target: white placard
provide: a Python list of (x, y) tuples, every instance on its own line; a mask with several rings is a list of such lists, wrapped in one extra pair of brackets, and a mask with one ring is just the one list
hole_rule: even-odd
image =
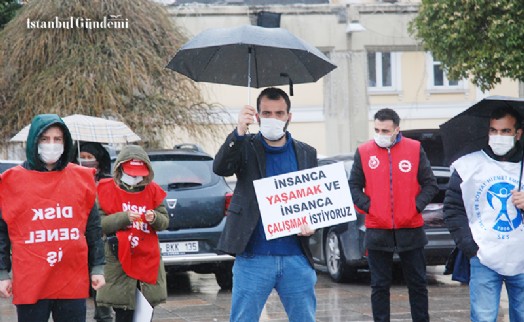
[(339, 162), (331, 164), (261, 179), (254, 181), (254, 186), (267, 240), (300, 233), (300, 225), (306, 224), (315, 229), (355, 220), (356, 216), (343, 162)]
[(133, 317), (133, 321), (136, 322), (150, 322), (152, 318), (153, 312), (153, 308), (147, 300), (140, 291), (139, 289), (136, 289), (136, 296), (135, 309)]

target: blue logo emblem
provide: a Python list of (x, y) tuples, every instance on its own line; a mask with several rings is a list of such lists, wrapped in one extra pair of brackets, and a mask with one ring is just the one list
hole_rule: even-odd
[[(498, 212), (493, 229), (502, 232), (509, 232), (514, 230), (522, 224), (522, 218), (520, 210), (513, 205), (510, 200), (511, 192), (515, 187), (515, 186), (506, 182), (501, 182), (495, 184), (490, 187), (486, 194), (488, 203), (491, 208)], [(508, 203), (510, 205), (510, 209), (508, 212)]]

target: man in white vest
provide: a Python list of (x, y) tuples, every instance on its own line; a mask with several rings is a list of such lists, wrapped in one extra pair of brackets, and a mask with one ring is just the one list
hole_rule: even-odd
[(516, 204), (516, 200), (524, 200), (524, 193), (517, 187), (522, 186), (522, 168), (523, 150), (519, 141), (522, 135), (521, 116), (516, 110), (508, 106), (494, 110), (490, 117), (489, 139), (485, 148), (461, 157), (452, 164), (453, 170), (444, 202), (445, 222), (458, 247), (470, 260), (470, 288), (471, 320), (475, 322), (482, 321), (496, 322), (497, 318), (502, 284), (504, 282), (508, 293), (510, 321), (524, 321), (524, 227), (521, 206)]

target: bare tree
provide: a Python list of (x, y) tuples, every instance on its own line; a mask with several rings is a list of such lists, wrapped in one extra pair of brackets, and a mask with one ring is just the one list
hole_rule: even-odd
[[(213, 128), (205, 126), (217, 121), (217, 107), (204, 102), (199, 90), (191, 80), (165, 68), (169, 60), (187, 39), (176, 26), (176, 21), (172, 21), (163, 7), (149, 0), (39, 0), (28, 2), (0, 34), (0, 133), (5, 141), (30, 122), (35, 115), (41, 113), (54, 113), (64, 116), (78, 113), (123, 121), (142, 137), (142, 144), (147, 147), (158, 147), (162, 145), (163, 129), (177, 127), (182, 131), (199, 138), (214, 135)], [(112, 21), (115, 28), (97, 28), (96, 22)], [(59, 19), (63, 24), (60, 29), (56, 26)], [(66, 20), (70, 22), (69, 29), (65, 24)]]

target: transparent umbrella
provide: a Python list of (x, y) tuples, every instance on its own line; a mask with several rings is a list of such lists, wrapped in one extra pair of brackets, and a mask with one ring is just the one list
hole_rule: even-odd
[[(71, 133), (73, 140), (78, 141), (86, 141), (112, 144), (125, 143), (123, 144), (139, 141), (142, 139), (127, 126), (127, 125), (122, 122), (97, 117), (75, 114), (62, 118)], [(9, 140), (12, 142), (26, 142), (29, 131), (30, 125), (28, 125)]]

